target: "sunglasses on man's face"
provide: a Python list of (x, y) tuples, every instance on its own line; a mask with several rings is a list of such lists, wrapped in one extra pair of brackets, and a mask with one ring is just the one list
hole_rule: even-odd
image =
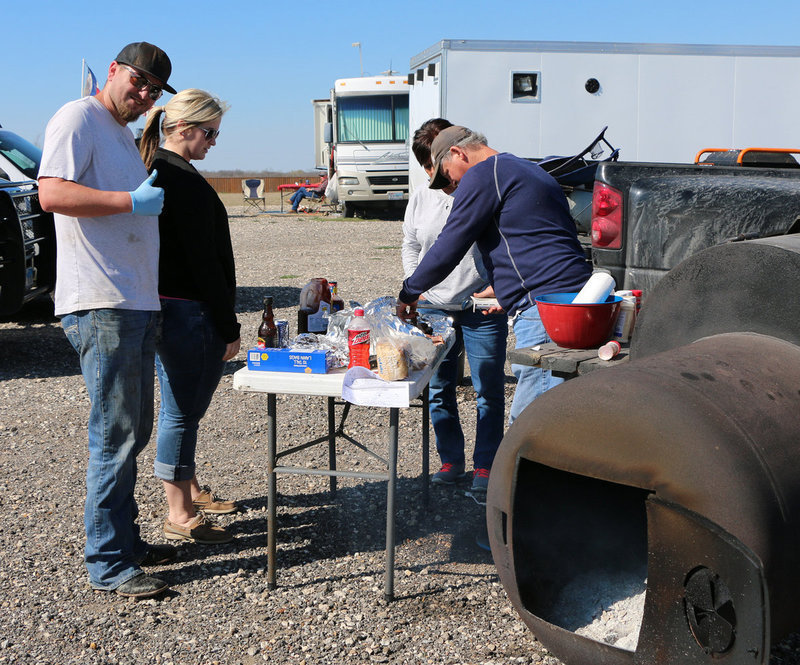
[(220, 130), (214, 129), (213, 128), (197, 127), (205, 134), (205, 140), (209, 142), (216, 139), (220, 134)]
[(130, 82), (139, 92), (147, 87), (149, 99), (157, 100), (162, 96), (163, 92), (162, 88), (152, 83), (144, 76), (137, 71), (126, 65), (122, 66), (130, 72)]

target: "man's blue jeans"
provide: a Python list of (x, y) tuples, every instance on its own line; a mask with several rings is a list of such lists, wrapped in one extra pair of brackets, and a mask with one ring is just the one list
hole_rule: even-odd
[(310, 196), (308, 191), (305, 187), (301, 187), (290, 197), (290, 201), (292, 206), (292, 210), (297, 211), (299, 205), (303, 198)]
[(146, 553), (146, 543), (141, 539), (136, 521), (138, 514), (134, 493), (137, 471), (136, 457), (149, 441), (153, 423), (154, 377), (153, 369), (156, 339), (160, 317), (159, 312), (116, 309), (99, 309), (72, 313), (62, 317), (62, 325), (68, 339), (79, 354), (81, 369), (91, 402), (88, 430), (89, 458), (87, 473), (87, 493), (84, 516), (86, 534), (85, 561), (92, 587), (111, 591), (142, 572), (138, 564)]
[[(510, 411), (509, 424), (513, 422), (534, 399), (551, 388), (563, 382), (563, 378), (554, 377), (551, 372), (535, 367), (523, 365), (512, 364), (512, 371), (517, 379), (517, 383)], [(513, 330), (516, 340), (515, 349), (533, 346), (551, 341), (543, 326), (536, 306), (532, 306), (517, 314), (513, 322)]]
[(425, 308), (424, 312), (452, 317), (457, 340), (429, 382), (429, 404), (431, 420), (435, 433), (437, 450), (443, 463), (463, 464), (465, 460), (465, 439), (459, 418), (456, 391), (459, 353), (463, 347), (469, 363), (471, 379), (477, 398), (477, 420), (473, 458), (474, 468), (490, 469), (496, 452), (504, 433), (504, 368), (508, 330), (507, 317), (504, 313), (487, 315), (469, 310), (449, 311)]
[(162, 299), (162, 331), (157, 347), (156, 367), (161, 391), (161, 404), (159, 412), (155, 476), (168, 481), (190, 480), (195, 474), (195, 454), (199, 422), (205, 414), (221, 378), (225, 364), (222, 359), (227, 346), (211, 320), (207, 306), (197, 301)]

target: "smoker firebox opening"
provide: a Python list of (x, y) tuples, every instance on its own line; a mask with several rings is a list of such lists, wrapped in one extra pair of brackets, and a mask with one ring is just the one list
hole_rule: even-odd
[(649, 491), (554, 469), (521, 457), (518, 461), (512, 516), (507, 520), (512, 531), (514, 565), (520, 598), (525, 609), (542, 620), (583, 636), (630, 651), (636, 650), (644, 604), (647, 576), (647, 534), (646, 501)]

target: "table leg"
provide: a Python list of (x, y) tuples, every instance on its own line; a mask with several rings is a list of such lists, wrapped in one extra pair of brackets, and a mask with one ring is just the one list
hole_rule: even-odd
[(387, 494), (386, 550), (386, 563), (384, 597), (386, 601), (392, 601), (394, 597), (393, 589), (394, 585), (395, 541), (395, 496), (397, 469), (398, 445), (398, 408), (392, 407), (390, 413)]
[[(328, 441), (329, 463), (329, 468), (332, 472), (336, 470), (336, 432), (335, 409), (335, 398), (330, 396), (328, 398)], [(330, 475), (330, 492), (333, 498), (336, 496), (337, 484), (337, 477), (334, 475)]]
[(427, 506), (429, 499), (429, 475), (430, 471), (429, 460), (429, 389), (427, 385), (421, 394), (422, 402), (422, 479), (423, 506)]
[(275, 470), (277, 452), (276, 435), (276, 397), (275, 393), (268, 393), (267, 398), (267, 483), (268, 488), (267, 523), (268, 532), (267, 537), (267, 551), (268, 573), (267, 579), (268, 589), (273, 589), (277, 588), (276, 579), (276, 536), (277, 529), (276, 520), (277, 500), (276, 475)]

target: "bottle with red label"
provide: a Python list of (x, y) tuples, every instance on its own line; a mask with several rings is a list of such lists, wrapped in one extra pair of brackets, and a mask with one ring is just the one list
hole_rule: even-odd
[(348, 325), (348, 336), (349, 358), (348, 369), (358, 365), (369, 369), (370, 365), (369, 359), (370, 355), (370, 327), (362, 308), (356, 308), (354, 312), (355, 315)]

